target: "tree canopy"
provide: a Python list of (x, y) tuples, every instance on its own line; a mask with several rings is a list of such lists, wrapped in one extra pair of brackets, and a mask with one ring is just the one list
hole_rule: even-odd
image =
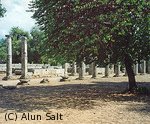
[[(89, 63), (93, 61), (96, 61), (100, 63), (105, 63), (121, 61), (125, 64), (126, 68), (129, 78), (129, 82), (133, 82), (133, 87), (136, 87), (135, 80), (133, 72), (132, 65), (135, 61), (139, 61), (142, 59), (149, 59), (150, 55), (150, 39), (149, 35), (150, 25), (150, 17), (149, 13), (150, 9), (150, 2), (147, 0), (103, 0), (105, 1), (97, 0), (60, 0), (50, 0), (52, 1), (44, 0), (32, 0), (30, 7), (31, 11), (35, 11), (34, 12), (33, 18), (35, 18), (40, 27), (45, 33), (47, 39), (45, 43), (48, 45), (44, 48), (48, 51), (44, 52), (50, 52), (60, 56), (60, 55), (68, 59), (79, 61), (83, 60)], [(52, 52), (47, 50), (52, 50)]]
[(2, 39), (0, 41), (0, 63), (5, 63), (6, 61), (6, 55), (7, 57), (6, 52), (6, 46), (5, 41), (6, 40)]
[[(40, 31), (38, 27), (36, 26), (37, 27), (33, 27), (30, 32), (28, 32), (18, 27), (12, 27), (9, 32), (9, 36), (10, 34), (12, 38), (13, 56), (13, 63), (21, 63), (21, 42), (20, 38), (21, 36), (25, 36), (27, 37), (28, 53), (28, 62), (31, 63), (48, 63), (53, 65), (57, 65), (61, 60), (57, 61), (56, 59), (58, 58), (49, 58), (47, 57), (48, 55), (44, 53), (43, 54), (44, 50), (43, 48), (47, 45), (44, 44), (45, 36), (44, 32)], [(0, 42), (0, 56), (1, 60), (0, 61), (4, 63), (6, 62), (7, 50), (6, 41), (5, 39), (1, 39)]]
[(28, 61), (31, 63), (42, 63), (44, 61), (42, 57), (43, 46), (44, 34), (42, 31), (40, 31), (38, 27), (34, 27), (31, 29), (30, 36), (28, 44), (28, 53), (29, 53), (28, 57)]
[(6, 10), (2, 5), (0, 1), (0, 17), (3, 17), (6, 11)]
[[(33, 18), (35, 18), (43, 31), (45, 31), (46, 35), (48, 39), (46, 43), (48, 48), (53, 47), (57, 52), (54, 53), (60, 54), (64, 56), (70, 57), (74, 56), (78, 60), (85, 58), (89, 61), (93, 59), (97, 59), (98, 61), (106, 59), (108, 56), (107, 54), (116, 56), (110, 58), (115, 58), (114, 62), (119, 59), (119, 60), (123, 60), (123, 54), (127, 53), (131, 55), (135, 59), (139, 58), (142, 59), (149, 56), (148, 50), (149, 46), (149, 5), (150, 3), (146, 0), (140, 0), (142, 1), (134, 0), (130, 1), (130, 0), (125, 1), (123, 0), (110, 1), (108, 0), (102, 1), (104, 2), (98, 0), (94, 1), (90, 0), (82, 1), (78, 0), (56, 1), (37, 0), (32, 2), (31, 9), (35, 11)], [(141, 49), (143, 47), (146, 49)]]
[(11, 35), (12, 39), (12, 50), (13, 48), (12, 53), (13, 51), (12, 55), (13, 57), (12, 56), (13, 60), (12, 58), (13, 63), (21, 63), (21, 44), (20, 37), (23, 36), (27, 36), (25, 37), (29, 38), (29, 33), (18, 27), (12, 27), (10, 30), (9, 34)]

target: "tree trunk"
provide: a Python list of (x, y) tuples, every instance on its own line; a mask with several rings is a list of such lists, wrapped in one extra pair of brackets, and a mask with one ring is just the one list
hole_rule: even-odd
[(136, 87), (137, 89), (137, 86), (135, 78), (134, 72), (132, 68), (132, 62), (130, 56), (127, 54), (126, 53), (124, 61), (127, 73), (129, 82), (129, 91), (133, 91)]

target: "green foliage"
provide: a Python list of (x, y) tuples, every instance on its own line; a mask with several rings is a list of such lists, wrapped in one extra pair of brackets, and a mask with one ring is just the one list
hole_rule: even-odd
[(30, 33), (31, 36), (29, 41), (28, 44), (28, 59), (29, 63), (43, 63), (48, 64), (46, 63), (53, 65), (58, 65), (59, 63), (63, 63), (63, 59), (57, 59), (60, 57), (56, 56), (54, 57), (52, 53), (53, 52), (54, 52), (51, 47), (47, 47), (46, 40), (48, 39), (45, 39), (45, 33), (38, 28), (40, 27), (33, 27)]
[(143, 60), (141, 59), (145, 59), (145, 60), (150, 58), (150, 50), (149, 52), (150, 44), (150, 39), (149, 35), (150, 31), (150, 16), (148, 12), (149, 10), (149, 6), (150, 2), (146, 1), (142, 0), (144, 1), (132, 0), (134, 1), (129, 1), (123, 2), (123, 5), (121, 9), (119, 9), (114, 13), (112, 13), (111, 21), (114, 17), (118, 20), (116, 20), (112, 21), (113, 27), (112, 26), (110, 35), (112, 36), (112, 40), (114, 40), (113, 47), (111, 50), (113, 51), (113, 59), (115, 62), (118, 58), (120, 61), (124, 60), (123, 58), (125, 54), (129, 54), (132, 58), (132, 60), (133, 62)]
[(28, 62), (31, 63), (46, 63), (49, 61), (45, 61), (43, 58), (45, 57), (43, 57), (43, 53), (42, 52), (44, 51), (43, 47), (44, 33), (41, 31), (40, 31), (38, 27), (34, 27), (32, 28), (30, 33), (25, 31), (24, 30), (17, 27), (13, 27), (10, 32), (10, 34), (12, 37), (13, 53), (13, 63), (21, 63), (21, 43), (20, 38), (21, 36), (25, 36), (27, 37), (28, 53)]
[[(5, 62), (6, 60), (6, 51), (5, 53), (6, 49), (5, 41), (6, 40), (2, 39), (0, 41), (0, 61), (1, 61)], [(3, 7), (2, 6), (1, 1), (0, 3), (0, 17), (3, 17), (6, 12), (6, 9)]]
[(4, 39), (1, 39), (0, 42), (0, 61), (2, 62), (6, 62), (6, 53), (7, 55), (6, 50), (6, 43)]
[(30, 63), (41, 63), (42, 61), (42, 51), (44, 50), (42, 46), (43, 46), (44, 34), (42, 31), (40, 31), (38, 27), (34, 27), (34, 29), (33, 27), (30, 33), (31, 36), (29, 41), (28, 44), (28, 54), (29, 52), (28, 57), (29, 64)]
[[(123, 61), (126, 53), (131, 57), (133, 62), (137, 60), (145, 59), (149, 59), (150, 51), (149, 26), (149, 10), (150, 2), (146, 0), (125, 0), (118, 0), (112, 1), (106, 0), (102, 1), (98, 0), (95, 1), (91, 0), (84, 1), (74, 0), (68, 0), (64, 1), (60, 0), (57, 1), (53, 0), (49, 1), (41, 0), (33, 0), (31, 4), (31, 9), (34, 13), (33, 18), (35, 18), (43, 31), (45, 32), (47, 40), (45, 43), (48, 45), (44, 48), (46, 49), (52, 50), (49, 55), (60, 56), (67, 60), (75, 60), (79, 61), (84, 60), (88, 63), (95, 60), (101, 63), (103, 62), (106, 63), (108, 62), (108, 57), (110, 62)], [(47, 52), (45, 49), (45, 53)]]
[(6, 9), (3, 7), (1, 3), (0, 4), (0, 17), (4, 17), (5, 12), (6, 14)]
[[(28, 62), (31, 63), (43, 63), (47, 64), (48, 63), (54, 65), (56, 65), (60, 63), (64, 63), (64, 59), (59, 59), (59, 57), (53, 57), (52, 55), (50, 58), (47, 51), (45, 55), (45, 51), (51, 50), (49, 49), (45, 50), (45, 49), (47, 45), (45, 43), (45, 36), (44, 32), (40, 31), (38, 27), (33, 27), (30, 33), (23, 30), (18, 27), (14, 27), (10, 29), (10, 34), (12, 37), (12, 43), (13, 59), (13, 63), (21, 63), (21, 42), (20, 38), (21, 36), (25, 36), (27, 37), (28, 47)], [(6, 62), (7, 51), (5, 41), (3, 38), (0, 42), (0, 56), (1, 60), (0, 61), (2, 61)]]
[(21, 63), (21, 44), (20, 37), (22, 36), (26, 36), (29, 40), (29, 33), (25, 31), (24, 30), (19, 28), (20, 27), (13, 27), (12, 29), (11, 27), (10, 34), (12, 38), (12, 53), (13, 51), (12, 55), (12, 59), (13, 63)]

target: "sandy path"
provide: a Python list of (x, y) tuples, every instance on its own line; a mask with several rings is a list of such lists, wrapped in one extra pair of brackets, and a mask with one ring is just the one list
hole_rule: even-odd
[[(138, 96), (127, 94), (120, 94), (120, 91), (123, 91), (127, 86), (127, 77), (109, 78), (101, 78), (101, 76), (96, 79), (92, 79), (88, 76), (85, 80), (74, 80), (74, 77), (71, 77), (72, 80), (67, 82), (60, 82), (56, 79), (50, 79), (49, 77), (50, 82), (45, 84), (38, 84), (43, 79), (37, 79), (31, 80), (29, 86), (22, 86), (14, 90), (7, 90), (0, 88), (0, 124), (61, 124), (150, 124), (150, 96), (146, 96), (138, 95)], [(139, 85), (150, 87), (150, 75), (146, 75), (142, 76), (137, 76), (136, 78)], [(24, 120), (26, 119), (21, 120), (23, 113), (33, 115), (41, 115), (41, 120)], [(11, 112), (16, 113), (18, 117), (16, 121), (5, 121), (5, 114)], [(56, 115), (56, 113), (64, 115), (62, 117), (63, 120), (45, 120), (50, 117), (46, 117), (46, 112), (52, 115)], [(13, 117), (13, 115), (10, 116)]]

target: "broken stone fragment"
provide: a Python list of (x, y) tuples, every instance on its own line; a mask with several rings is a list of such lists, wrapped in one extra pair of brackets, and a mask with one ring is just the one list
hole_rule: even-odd
[(43, 79), (43, 80), (39, 82), (41, 83), (48, 83), (50, 81), (47, 79)]
[(15, 85), (13, 86), (2, 86), (2, 88), (10, 90), (16, 89), (18, 87)]
[(60, 79), (60, 82), (65, 81), (70, 81), (68, 76), (62, 76), (61, 75), (62, 79)]
[(22, 85), (26, 84), (29, 85), (29, 83), (27, 83), (31, 80), (27, 79), (20, 79), (20, 82), (16, 85)]

